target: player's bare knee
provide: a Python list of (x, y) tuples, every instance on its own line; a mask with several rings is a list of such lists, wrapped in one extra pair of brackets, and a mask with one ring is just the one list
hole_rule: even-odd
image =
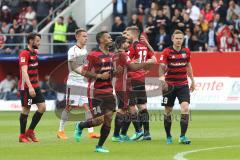
[(172, 107), (165, 107), (165, 109), (164, 113), (168, 115), (172, 113), (173, 109)]
[(131, 114), (133, 114), (137, 113), (137, 110), (135, 106), (130, 106), (129, 110)]
[(189, 103), (187, 102), (182, 102), (181, 105), (181, 113), (184, 114), (188, 114), (189, 112)]
[(29, 114), (30, 110), (30, 108), (26, 107), (22, 107), (22, 114), (27, 115)]
[(146, 104), (142, 104), (138, 105), (139, 110), (141, 111), (147, 109)]
[(46, 107), (45, 103), (42, 103), (37, 105), (38, 106), (38, 110), (40, 113), (44, 113), (46, 111)]

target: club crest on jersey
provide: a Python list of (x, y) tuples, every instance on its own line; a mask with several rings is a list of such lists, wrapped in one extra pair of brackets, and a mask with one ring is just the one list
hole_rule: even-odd
[(182, 57), (185, 58), (188, 56), (186, 54), (182, 54)]
[(21, 62), (24, 63), (25, 61), (25, 57), (21, 57)]

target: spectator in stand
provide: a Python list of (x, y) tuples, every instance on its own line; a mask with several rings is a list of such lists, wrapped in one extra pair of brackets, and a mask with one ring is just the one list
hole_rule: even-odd
[(157, 50), (157, 46), (155, 42), (157, 33), (158, 31), (156, 27), (154, 26), (156, 26), (154, 22), (153, 17), (150, 15), (149, 14), (146, 27), (145, 32), (148, 38), (150, 45), (154, 48), (152, 49)]
[(5, 21), (3, 21), (1, 27), (2, 33), (4, 34), (8, 34), (10, 27), (10, 25)]
[(210, 21), (208, 25), (207, 40), (206, 44), (205, 45), (207, 49), (207, 51), (214, 52), (212, 51), (217, 51), (217, 40), (216, 31), (214, 29), (213, 21)]
[[(5, 53), (8, 54), (17, 54), (19, 51), (19, 47), (20, 49), (19, 45), (16, 44), (20, 43), (19, 38), (17, 36), (13, 36), (14, 33), (15, 35), (15, 31), (12, 27), (9, 31), (10, 36), (7, 36), (6, 44), (11, 44), (11, 46), (6, 46), (5, 49)], [(15, 44), (17, 45), (14, 45)]]
[(200, 13), (200, 9), (195, 5), (194, 6), (191, 0), (187, 0), (186, 5), (186, 11), (190, 16), (190, 17), (193, 21), (194, 24), (197, 23)]
[(207, 23), (213, 20), (214, 12), (213, 10), (210, 2), (209, 2), (205, 5), (204, 9), (201, 10), (201, 14), (203, 17), (204, 21), (207, 21)]
[(53, 41), (54, 43), (58, 43), (58, 45), (54, 45), (54, 53), (57, 54), (66, 54), (67, 52), (67, 47), (65, 43), (67, 42), (67, 35), (66, 37), (67, 30), (67, 26), (64, 22), (64, 17), (60, 16), (62, 17), (59, 17), (55, 23), (50, 27), (49, 32), (52, 33), (53, 33)]
[(207, 34), (204, 32), (203, 32), (201, 27), (200, 24), (196, 24), (194, 28), (193, 37), (192, 35), (193, 47), (193, 51), (206, 51), (205, 45), (207, 42)]
[(220, 22), (224, 24), (226, 24), (227, 10), (228, 9), (224, 3), (224, 2), (223, 0), (219, 0), (219, 2), (218, 2), (215, 0), (215, 2), (214, 0), (212, 4), (214, 9), (215, 15), (217, 12), (220, 16)]
[[(13, 23), (11, 27), (12, 28), (15, 30), (15, 33), (21, 33), (22, 32), (21, 28), (16, 19), (15, 20), (14, 18)], [(20, 37), (19, 36), (19, 38), (20, 38)]]
[(180, 26), (179, 28), (180, 30), (184, 31), (187, 29), (185, 28), (190, 28), (191, 32), (193, 33), (194, 24), (193, 23), (192, 18), (191, 20), (188, 13), (184, 13), (183, 17), (184, 19), (183, 24), (184, 22), (184, 26), (182, 27)]
[(235, 15), (240, 16), (240, 7), (236, 4), (234, 0), (230, 0), (229, 5), (229, 7), (227, 11), (227, 18), (226, 18), (228, 22), (232, 20), (232, 18), (233, 14), (237, 14)]
[(149, 0), (136, 0), (136, 11), (139, 16), (143, 16), (143, 21), (142, 21), (145, 25), (147, 22), (147, 15), (149, 14), (151, 5), (151, 1)]
[(159, 31), (158, 36), (157, 34), (155, 43), (157, 44), (157, 49), (158, 51), (162, 51), (163, 50), (171, 45), (171, 38), (166, 32), (165, 26), (163, 25), (161, 25)]
[[(74, 17), (70, 16), (68, 18), (67, 33), (71, 33), (74, 35), (68, 35), (67, 38), (68, 42), (71, 43), (75, 43), (76, 42), (75, 33), (75, 32), (78, 28), (78, 26), (76, 22), (73, 18)], [(72, 44), (71, 46), (73, 46)]]
[(37, 27), (38, 23), (36, 19), (34, 19), (33, 18), (32, 23), (33, 32), (38, 32), (38, 28)]
[(233, 40), (233, 36), (232, 38), (231, 34), (229, 34), (228, 30), (224, 30), (223, 36), (220, 38), (220, 51), (224, 51), (226, 52), (231, 51), (232, 46), (234, 41)]
[(4, 50), (6, 38), (5, 34), (4, 36), (0, 27), (0, 54), (3, 54), (4, 52)]
[(222, 23), (220, 23), (220, 13), (219, 15), (218, 13), (214, 15), (213, 26), (216, 33), (218, 30), (222, 25)]
[(41, 92), (42, 92), (45, 98), (45, 99), (49, 100), (54, 99), (56, 99), (56, 93), (52, 90), (50, 89), (49, 80), (49, 76), (47, 76), (49, 75), (45, 76), (43, 81), (41, 82), (40, 83)]
[[(114, 24), (112, 26), (111, 32), (123, 32), (126, 28), (126, 26), (123, 21), (122, 17), (118, 16), (115, 16), (114, 20)], [(115, 42), (115, 38), (119, 35), (116, 34), (112, 35), (113, 42), (114, 40)]]
[(26, 7), (22, 7), (24, 8), (21, 8), (21, 10), (18, 16), (18, 24), (19, 22), (20, 26), (25, 18), (26, 11)]
[(151, 0), (136, 0), (136, 7), (137, 11), (142, 12), (142, 8), (143, 10), (143, 14), (148, 15), (150, 11), (151, 4)]
[(0, 19), (0, 21), (4, 21), (5, 22), (8, 24), (12, 23), (13, 17), (10, 10), (8, 6), (4, 5), (3, 7), (2, 5), (2, 10), (0, 16), (1, 14)]
[(161, 10), (158, 10), (158, 13), (156, 19), (156, 24), (159, 29), (162, 25), (166, 27), (167, 27), (166, 30), (167, 34), (170, 34), (171, 28), (166, 26), (170, 26), (170, 21), (167, 16), (163, 14), (163, 10), (159, 9)]
[(13, 90), (16, 84), (16, 82), (11, 74), (7, 74), (5, 79), (4, 80), (0, 82), (0, 94), (1, 92), (0, 97), (2, 99), (6, 99), (7, 94)]
[(28, 23), (26, 18), (24, 18), (21, 25), (21, 29), (23, 33), (29, 33), (33, 31), (33, 29), (32, 25)]
[(164, 15), (169, 19), (171, 19), (171, 14), (170, 7), (168, 5), (164, 5), (163, 8), (163, 15)]
[(198, 25), (199, 23), (201, 27), (203, 32), (207, 32), (208, 30), (208, 23), (206, 19), (203, 18), (205, 17), (201, 14), (200, 13), (199, 19), (197, 23)]
[(183, 45), (185, 48), (189, 48), (192, 52), (193, 48), (192, 33), (190, 28), (186, 28), (185, 31), (185, 33)]
[(113, 4), (113, 15), (115, 16), (119, 15), (117, 16), (123, 16), (124, 18), (127, 14), (127, 0), (112, 0)]
[(26, 18), (28, 23), (31, 24), (32, 24), (32, 20), (36, 18), (36, 13), (33, 9), (32, 6), (28, 6), (27, 9), (27, 13), (26, 11), (25, 18)]
[(154, 22), (156, 20), (158, 9), (159, 8), (157, 3), (156, 2), (152, 2), (151, 4), (150, 13), (151, 17), (152, 15)]
[(174, 15), (173, 15), (171, 20), (172, 26), (172, 28), (171, 33), (172, 33), (177, 29), (182, 30), (183, 32), (184, 28), (184, 20), (182, 16), (181, 15), (181, 9), (177, 8), (175, 8), (174, 11)]
[(139, 29), (140, 33), (144, 32), (143, 31), (143, 24), (139, 21), (138, 16), (136, 13), (134, 14), (133, 14), (129, 23), (128, 22), (128, 26), (137, 26)]

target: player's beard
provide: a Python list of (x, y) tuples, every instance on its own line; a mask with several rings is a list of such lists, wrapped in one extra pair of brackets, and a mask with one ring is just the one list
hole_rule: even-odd
[(32, 44), (33, 49), (38, 49), (38, 46), (33, 43), (33, 46)]

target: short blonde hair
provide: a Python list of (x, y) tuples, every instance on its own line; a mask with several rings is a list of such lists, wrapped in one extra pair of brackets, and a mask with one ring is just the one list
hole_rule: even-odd
[(180, 30), (175, 30), (173, 34), (173, 36), (177, 34), (181, 34), (184, 35), (184, 33)]
[(75, 36), (76, 36), (81, 33), (83, 32), (87, 32), (84, 28), (80, 28), (75, 31)]
[(126, 31), (129, 31), (134, 32), (139, 34), (139, 32), (140, 32), (138, 27), (136, 26), (130, 26), (132, 27), (128, 27), (127, 26)]

